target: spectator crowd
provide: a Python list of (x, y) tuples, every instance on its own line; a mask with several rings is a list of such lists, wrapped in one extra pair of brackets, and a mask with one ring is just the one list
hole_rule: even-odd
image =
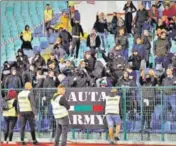
[[(170, 42), (176, 40), (176, 2), (154, 1), (152, 5), (148, 2), (139, 2), (137, 8), (135, 6), (132, 1), (128, 0), (124, 7), (124, 18), (114, 11), (112, 21), (108, 24), (105, 14), (102, 12), (97, 14), (95, 22), (91, 32), (87, 37), (87, 51), (83, 52), (79, 51), (81, 42), (82, 41), (80, 36), (84, 37), (84, 32), (80, 23), (81, 17), (80, 12), (72, 6), (69, 7), (69, 13), (64, 11), (58, 23), (54, 26), (51, 25), (51, 21), (53, 17), (53, 12), (51, 7), (48, 3), (44, 12), (45, 20), (45, 25), (48, 36), (53, 33), (60, 33), (54, 45), (52, 45), (50, 57), (48, 60), (44, 60), (40, 52), (37, 52), (31, 61), (28, 58), (24, 53), (24, 49), (32, 49), (31, 43), (33, 38), (30, 30), (30, 26), (26, 25), (25, 30), (22, 32), (20, 37), (23, 42), (21, 49), (19, 49), (16, 57), (16, 61), (12, 62), (5, 61), (4, 63), (1, 80), (3, 89), (19, 88), (23, 88), (26, 82), (31, 82), (34, 88), (53, 88), (59, 85), (63, 85), (67, 87), (96, 87), (129, 86), (135, 86), (139, 85), (146, 86), (171, 86), (176, 84), (175, 69), (176, 71), (176, 52), (175, 54), (171, 52), (172, 43)], [(107, 51), (107, 36), (110, 34), (114, 35), (115, 46), (109, 51)], [(84, 53), (84, 59), (80, 61), (78, 66), (75, 65), (74, 59), (79, 58), (79, 53)], [(134, 38), (131, 55), (129, 52), (130, 45), (129, 40), (130, 37)], [(155, 58), (154, 64), (151, 63), (150, 58), (153, 50)], [(96, 58), (101, 55), (105, 63)], [(149, 9), (144, 8), (149, 3)], [(69, 29), (69, 23), (71, 26), (71, 33)], [(137, 14), (133, 18), (133, 13)], [(154, 35), (155, 40), (151, 39)]]

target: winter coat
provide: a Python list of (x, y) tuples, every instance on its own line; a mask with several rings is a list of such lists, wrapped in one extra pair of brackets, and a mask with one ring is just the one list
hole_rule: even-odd
[(145, 45), (141, 44), (134, 44), (133, 49), (132, 51), (137, 50), (142, 60), (147, 58), (146, 53)]
[(104, 33), (106, 29), (107, 30), (108, 29), (107, 24), (107, 20), (106, 19), (100, 20), (99, 21), (98, 15), (96, 17), (96, 21), (93, 28), (98, 32), (100, 33)]
[(136, 16), (136, 22), (139, 23), (143, 23), (148, 20), (148, 11), (145, 9), (141, 10), (138, 10)]
[(128, 62), (132, 62), (132, 69), (135, 70), (139, 70), (141, 65), (141, 59), (140, 55), (134, 56), (136, 55), (131, 55), (128, 60)]
[(154, 54), (158, 56), (165, 56), (169, 53), (170, 49), (170, 45), (168, 39), (163, 39), (159, 38), (155, 41), (154, 48)]
[(75, 23), (72, 18), (71, 20), (72, 32), (72, 36), (80, 36), (80, 33), (84, 38), (84, 33), (82, 27), (79, 23)]
[[(101, 41), (100, 42), (100, 37), (99, 36), (95, 34), (95, 37), (91, 36), (93, 35), (92, 34), (88, 35), (87, 40), (87, 47), (95, 49), (100, 47)], [(92, 38), (95, 42), (95, 44), (93, 44), (92, 45), (91, 40)]]
[(35, 73), (32, 71), (28, 70), (24, 72), (23, 71), (22, 78), (22, 82), (24, 86), (25, 84), (25, 83), (29, 82), (33, 83), (35, 79)]
[(122, 45), (122, 51), (124, 49), (128, 49), (129, 44), (128, 46), (128, 40), (127, 36), (123, 35), (124, 36), (118, 36), (116, 39), (116, 43), (120, 43), (121, 47)]
[(15, 75), (9, 75), (6, 79), (5, 81), (4, 88), (9, 89), (11, 88), (16, 89), (22, 88), (22, 82), (19, 76)]
[(55, 44), (52, 50), (52, 53), (56, 54), (58, 60), (60, 60), (60, 58), (65, 58), (67, 53), (66, 52), (63, 46), (61, 45), (56, 44), (56, 46)]
[(41, 56), (40, 55), (38, 59), (36, 59), (36, 55), (32, 60), (32, 65), (34, 66), (35, 70), (38, 68), (42, 68), (46, 65), (45, 62), (44, 58)]

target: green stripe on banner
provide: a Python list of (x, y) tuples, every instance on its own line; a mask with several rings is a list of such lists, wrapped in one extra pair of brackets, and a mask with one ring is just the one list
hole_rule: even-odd
[(81, 112), (79, 111), (88, 112), (92, 111), (92, 106), (90, 105), (75, 105), (74, 107), (74, 111)]

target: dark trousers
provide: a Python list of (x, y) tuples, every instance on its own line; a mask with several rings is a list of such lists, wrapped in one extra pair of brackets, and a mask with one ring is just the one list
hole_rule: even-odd
[(51, 28), (51, 21), (47, 21), (49, 22), (45, 22), (45, 27), (47, 34), (47, 36), (49, 36), (49, 32)]
[(57, 127), (56, 125), (56, 130), (55, 145), (53, 146), (58, 146), (59, 144), (59, 140), (62, 133), (62, 135), (61, 146), (66, 146), (67, 142), (67, 135), (69, 127), (68, 124), (68, 119), (67, 121), (68, 117), (67, 119), (65, 118), (63, 119), (57, 119), (56, 122)]
[(154, 108), (154, 103), (152, 102), (150, 102), (149, 106), (146, 106), (144, 103), (143, 108), (143, 114), (142, 123), (143, 127), (146, 121), (146, 125), (148, 129), (149, 128), (151, 127), (150, 124), (152, 116), (152, 115)]
[(143, 26), (144, 23), (137, 22), (136, 27), (136, 33), (141, 35)]
[(167, 69), (169, 65), (169, 60), (167, 56), (159, 56), (155, 58), (156, 65), (157, 64), (162, 64), (165, 69)]
[(9, 137), (9, 141), (12, 141), (13, 134), (13, 130), (15, 126), (17, 121), (17, 117), (4, 117), (5, 124), (4, 137), (4, 141), (7, 141), (8, 136)]
[(73, 56), (74, 54), (75, 46), (76, 48), (76, 58), (78, 58), (79, 51), (80, 45), (80, 38), (73, 38), (72, 41), (72, 47), (70, 51), (70, 55)]
[(20, 122), (21, 127), (20, 131), (21, 137), (21, 141), (24, 141), (25, 131), (25, 129), (27, 121), (29, 122), (29, 124), (31, 131), (32, 140), (35, 141), (36, 140), (35, 131), (35, 118), (33, 113), (31, 112), (27, 112), (25, 113), (21, 113)]
[(133, 18), (132, 13), (129, 13), (125, 14), (125, 24), (127, 31), (127, 33), (131, 33), (132, 25), (132, 20)]
[(21, 47), (21, 49), (26, 49), (30, 50), (31, 49), (32, 51), (32, 45), (30, 41), (26, 41), (22, 40), (23, 41)]
[(69, 52), (70, 42), (63, 42), (62, 44), (64, 48), (64, 49), (69, 56)]

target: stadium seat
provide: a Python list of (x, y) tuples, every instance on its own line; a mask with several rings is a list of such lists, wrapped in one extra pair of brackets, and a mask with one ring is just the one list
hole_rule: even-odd
[(162, 112), (162, 106), (160, 105), (156, 105), (154, 109), (154, 111), (155, 115), (158, 119), (161, 114)]
[(35, 55), (33, 50), (28, 50), (24, 49), (24, 54), (28, 56), (30, 59), (30, 57), (34, 57)]
[(170, 132), (171, 128), (171, 122), (170, 121), (166, 121), (164, 124), (164, 131), (166, 132)]
[(42, 48), (41, 50), (40, 46), (34, 46), (33, 48), (34, 52), (41, 52)]
[(41, 49), (45, 49), (48, 48), (49, 44), (48, 41), (42, 41), (40, 44)]
[(20, 130), (20, 120), (17, 120), (17, 122), (14, 128), (14, 132), (19, 132)]
[(48, 39), (49, 44), (54, 44), (56, 41), (56, 36), (53, 34), (51, 34)]
[(50, 122), (49, 119), (45, 118), (46, 119), (41, 120), (41, 126), (39, 130), (40, 131), (45, 132), (43, 131), (48, 131), (49, 129)]

